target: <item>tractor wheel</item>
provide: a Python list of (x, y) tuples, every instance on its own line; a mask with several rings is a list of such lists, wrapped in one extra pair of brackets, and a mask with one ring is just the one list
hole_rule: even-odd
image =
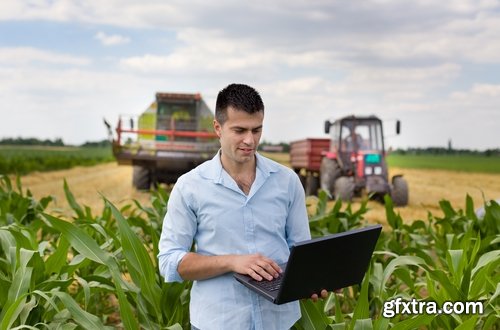
[(306, 179), (306, 187), (305, 192), (306, 196), (313, 195), (317, 195), (319, 187), (319, 177), (312, 174), (314, 173), (308, 173)]
[(320, 188), (328, 193), (331, 199), (334, 196), (335, 184), (336, 179), (341, 175), (341, 170), (336, 160), (324, 157), (322, 160), (320, 168)]
[(340, 176), (335, 182), (335, 199), (345, 201), (351, 201), (353, 197), (354, 193), (354, 190), (355, 186), (353, 181), (352, 178), (351, 178), (344, 176)]
[(408, 195), (409, 197), (408, 189), (408, 185), (406, 180), (401, 176), (394, 176), (392, 179), (392, 186), (391, 197), (395, 206), (406, 206), (408, 203)]
[(149, 190), (151, 185), (151, 179), (150, 170), (146, 167), (138, 166), (134, 166), (133, 169), (133, 186), (138, 190)]
[(300, 169), (294, 169), (295, 172), (299, 178), (300, 181), (302, 186), (304, 189), (305, 191), (306, 187), (306, 176), (301, 173)]

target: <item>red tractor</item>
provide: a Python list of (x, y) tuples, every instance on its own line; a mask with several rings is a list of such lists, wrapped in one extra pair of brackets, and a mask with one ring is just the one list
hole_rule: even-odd
[[(395, 206), (403, 206), (408, 204), (408, 185), (402, 175), (394, 175), (390, 183), (388, 178), (382, 121), (374, 116), (363, 117), (353, 116), (348, 116), (332, 122), (326, 120), (324, 129), (326, 134), (330, 134), (330, 139), (309, 139), (292, 142), (290, 152), (292, 168), (301, 176), (307, 193), (316, 195), (318, 187), (327, 192), (331, 198), (349, 201), (356, 196), (361, 196), (363, 192), (372, 198), (382, 201), (385, 194), (389, 194)], [(396, 134), (400, 133), (400, 122), (396, 121)]]

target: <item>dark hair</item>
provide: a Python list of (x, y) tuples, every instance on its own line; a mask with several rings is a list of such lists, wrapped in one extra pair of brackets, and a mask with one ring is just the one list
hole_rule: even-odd
[(264, 105), (259, 93), (253, 88), (247, 85), (241, 84), (233, 84), (235, 83), (229, 85), (220, 91), (217, 97), (215, 112), (215, 119), (222, 125), (227, 119), (227, 110), (229, 106), (236, 110), (240, 110), (252, 114), (257, 112), (264, 111)]

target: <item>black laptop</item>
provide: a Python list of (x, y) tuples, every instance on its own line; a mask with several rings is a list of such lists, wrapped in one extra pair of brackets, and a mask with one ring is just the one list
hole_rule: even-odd
[(270, 281), (266, 280), (256, 281), (249, 276), (235, 273), (234, 277), (245, 286), (256, 291), (275, 304), (281, 304), (304, 298), (310, 298), (313, 293), (319, 294), (322, 289), (330, 291), (361, 283), (368, 266), (382, 228), (382, 225), (373, 225), (362, 228), (322, 237), (298, 243), (291, 248), (290, 255), (287, 263), (279, 266), (285, 270), (278, 278)]

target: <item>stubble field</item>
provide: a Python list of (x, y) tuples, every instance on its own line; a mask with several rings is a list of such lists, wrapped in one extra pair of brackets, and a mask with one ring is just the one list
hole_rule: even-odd
[[(63, 180), (66, 179), (71, 190), (79, 204), (89, 206), (95, 214), (99, 214), (103, 207), (102, 195), (118, 206), (130, 204), (135, 200), (144, 205), (148, 205), (150, 201), (150, 193), (137, 191), (132, 187), (132, 166), (120, 166), (114, 163), (108, 163), (90, 167), (77, 167), (72, 169), (42, 173), (34, 173), (21, 177), (23, 189), (29, 189), (37, 199), (50, 195), (56, 197), (56, 202), (51, 204), (49, 211), (63, 214), (67, 216), (71, 216), (71, 211), (64, 195)], [(464, 208), (466, 193), (471, 196), (477, 209), (481, 207), (485, 200), (500, 199), (500, 174), (470, 173), (438, 170), (405, 169), (391, 168), (390, 175), (403, 174), (409, 185), (410, 197), (409, 206), (396, 209), (401, 215), (406, 223), (416, 219), (426, 220), (428, 212), (438, 217), (442, 215), (439, 206), (439, 201), (444, 199), (450, 201), (455, 208)], [(368, 202), (369, 210), (366, 215), (369, 222), (376, 223), (386, 223), (384, 206), (376, 202)], [(353, 203), (353, 209), (359, 208), (359, 200)]]

